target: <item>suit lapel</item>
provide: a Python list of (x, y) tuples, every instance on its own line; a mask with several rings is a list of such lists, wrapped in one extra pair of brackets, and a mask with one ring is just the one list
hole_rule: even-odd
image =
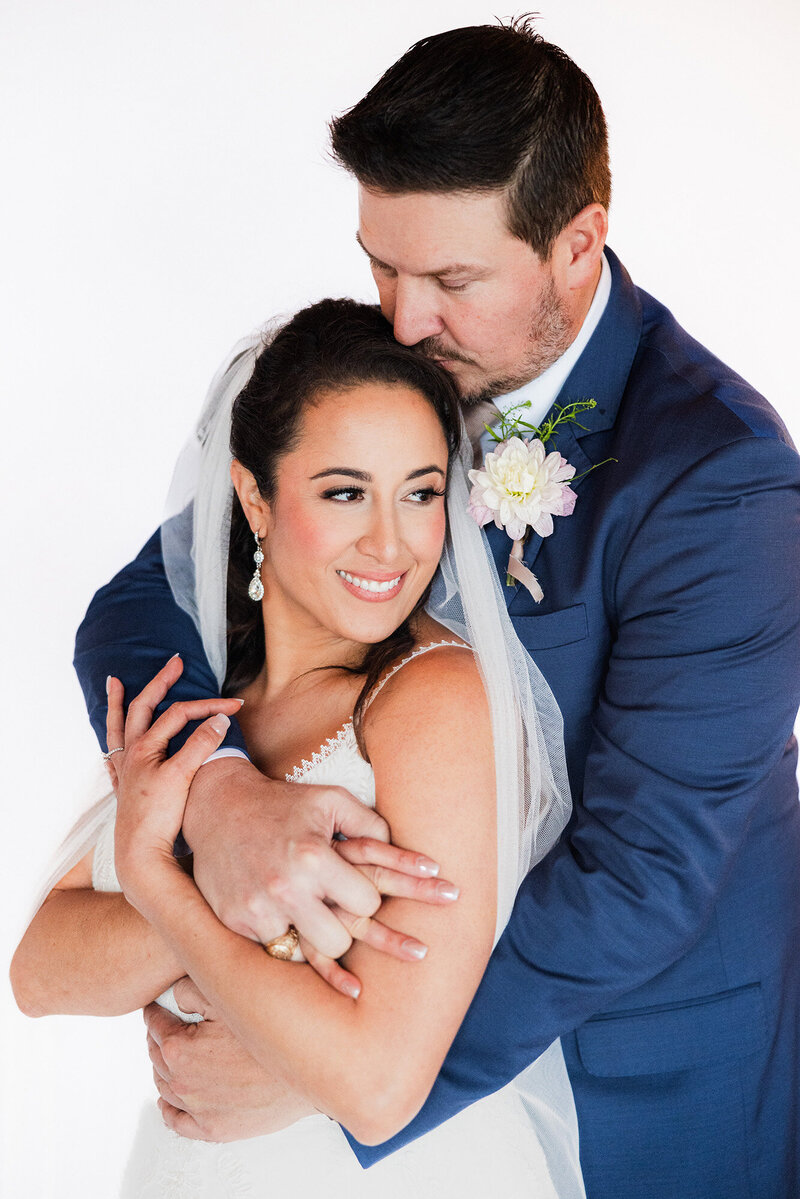
[[(575, 467), (576, 482), (570, 484), (571, 488), (578, 493), (594, 463), (588, 458), (576, 436), (577, 429), (570, 423), (560, 428), (552, 441), (547, 443), (547, 450), (557, 449), (570, 464)], [(531, 533), (523, 549), (523, 563), (531, 569), (544, 540), (539, 534)], [(556, 535), (561, 517), (554, 517), (554, 530), (552, 536)]]
[[(547, 446), (548, 451), (556, 448), (575, 469), (575, 475), (582, 476), (572, 487), (579, 493), (588, 471), (595, 465), (581, 443), (592, 435), (613, 427), (642, 333), (642, 310), (638, 294), (623, 266), (609, 248), (605, 251), (612, 273), (612, 288), (606, 308), (589, 342), (554, 402), (563, 407), (577, 400), (595, 399), (596, 407), (578, 416), (582, 427), (573, 422), (562, 425)], [(487, 527), (486, 533), (500, 576), (504, 580), (511, 543), (506, 532), (492, 525)], [(525, 546), (522, 559), (527, 567), (532, 568), (544, 539), (532, 533)], [(505, 588), (507, 604), (511, 603), (522, 586)], [(553, 536), (557, 535), (560, 518), (556, 517)]]

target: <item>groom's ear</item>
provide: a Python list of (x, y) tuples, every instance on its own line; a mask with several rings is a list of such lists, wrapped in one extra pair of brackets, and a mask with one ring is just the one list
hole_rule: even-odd
[(600, 203), (592, 203), (581, 210), (558, 235), (554, 244), (552, 255), (552, 263), (555, 276), (567, 290), (574, 291), (595, 283), (608, 231), (608, 212)]
[(236, 459), (233, 459), (230, 470), (232, 482), (252, 531), (260, 537), (265, 536), (269, 512), (269, 507), (261, 495), (253, 474)]

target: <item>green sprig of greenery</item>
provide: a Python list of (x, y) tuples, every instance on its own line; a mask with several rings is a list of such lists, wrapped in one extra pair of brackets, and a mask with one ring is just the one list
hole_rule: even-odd
[(525, 420), (521, 413), (531, 408), (531, 401), (522, 401), (501, 415), (500, 421), (493, 427), (485, 426), (492, 437), (498, 443), (516, 435), (538, 438), (544, 445), (553, 436), (560, 425), (571, 422), (586, 430), (586, 426), (581, 424), (577, 414), (596, 408), (596, 402), (593, 398), (573, 402), (565, 406), (554, 404), (554, 415), (550, 415), (539, 427)]
[[(573, 402), (565, 406), (554, 404), (555, 415), (548, 416), (541, 426), (536, 426), (524, 420), (519, 413), (531, 407), (531, 401), (522, 401), (508, 410), (494, 427), (484, 426), (498, 444), (516, 435), (538, 438), (544, 445), (552, 437), (560, 425), (570, 422), (585, 430), (588, 428), (577, 419), (578, 414), (596, 408), (596, 402), (593, 398)], [(612, 457), (592, 466), (581, 475), (575, 476), (569, 482), (574, 483), (600, 466), (619, 461)], [(510, 586), (514, 584), (509, 575), (507, 581), (511, 580)]]

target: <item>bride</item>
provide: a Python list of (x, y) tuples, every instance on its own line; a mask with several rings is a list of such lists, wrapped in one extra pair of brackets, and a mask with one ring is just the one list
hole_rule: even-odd
[[(240, 357), (221, 376), (205, 425), (202, 483), (194, 499), (195, 604), (206, 645), (215, 641), (227, 698), (174, 704), (152, 724), (152, 715), (183, 667), (172, 658), (123, 714), (123, 685), (109, 679), (108, 742), (117, 792), (82, 829), (93, 845), (54, 885), (20, 944), (11, 973), (17, 998), (35, 992), (39, 1011), (114, 1013), (138, 1008), (187, 975), (252, 1056), (304, 1097), (309, 1114), (281, 1132), (220, 1146), (184, 1139), (164, 1127), (154, 1107), (143, 1119), (123, 1186), (125, 1196), (380, 1195), (484, 1196), (490, 1187), (539, 1199), (583, 1194), (579, 1176), (552, 1181), (540, 1138), (575, 1125), (559, 1047), (546, 1064), (364, 1172), (352, 1155), (340, 1125), (362, 1142), (382, 1143), (412, 1119), (427, 1096), (511, 909), (518, 882), (555, 842), (570, 813), (555, 702), (510, 629), (480, 532), (467, 515), (467, 485), (458, 453), (458, 408), (454, 386), (439, 368), (397, 343), (377, 310), (348, 301), (324, 301), (298, 314), (267, 343), (254, 346), (239, 390)], [(221, 741), (233, 712), (242, 724), (252, 761), (271, 777), (341, 785), (388, 820), (395, 843), (423, 845), (461, 889), (458, 902), (442, 910), (392, 897), (379, 913), (386, 926), (412, 931), (418, 963), (410, 964), (355, 942), (343, 964), (362, 981), (355, 1000), (333, 989), (306, 963), (293, 931), (265, 948), (221, 924), (173, 852), (192, 776)], [(168, 760), (169, 741), (194, 720), (204, 721)], [(236, 498), (228, 518), (229, 491), (220, 484), (220, 461), (229, 469)], [(562, 1158), (578, 1162), (574, 1145), (562, 1148)], [(277, 960), (282, 948), (299, 960)]]

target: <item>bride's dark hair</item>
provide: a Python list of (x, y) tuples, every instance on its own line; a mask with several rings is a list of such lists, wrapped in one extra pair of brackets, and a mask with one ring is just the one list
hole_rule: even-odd
[[(230, 448), (234, 457), (252, 474), (264, 500), (271, 502), (275, 495), (277, 465), (282, 456), (293, 449), (299, 437), (303, 412), (320, 394), (372, 382), (411, 387), (429, 401), (439, 419), (452, 457), (459, 440), (459, 408), (456, 387), (445, 371), (413, 349), (395, 342), (391, 326), (376, 307), (345, 299), (327, 299), (298, 312), (260, 352), (251, 378), (233, 404)], [(253, 570), (254, 538), (237, 496), (233, 496), (227, 588), (227, 671), (222, 694), (234, 694), (254, 679), (262, 667), (266, 655), (261, 607), (248, 598), (247, 589)], [(359, 745), (364, 753), (361, 720), (367, 697), (386, 668), (414, 647), (409, 618), (385, 640), (367, 647), (358, 672), (366, 676), (355, 707), (354, 723)], [(428, 588), (414, 608), (415, 613), (427, 601)]]

